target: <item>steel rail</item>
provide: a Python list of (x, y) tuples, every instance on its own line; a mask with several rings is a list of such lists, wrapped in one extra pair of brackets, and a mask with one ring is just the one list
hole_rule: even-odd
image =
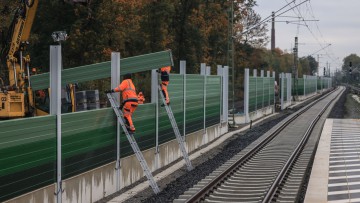
[(229, 176), (241, 166), (258, 152), (265, 146), (285, 128), (297, 118), (309, 109), (320, 101), (326, 98), (329, 94), (333, 93), (336, 89), (327, 93), (320, 98), (315, 101), (314, 101), (301, 109), (288, 120), (286, 121), (273, 132), (266, 138), (255, 147), (249, 151), (247, 153), (234, 163), (232, 164), (225, 170), (214, 178), (211, 182), (207, 184), (184, 202), (198, 202), (202, 200), (208, 194), (216, 188), (225, 178)]
[(279, 184), (283, 181), (285, 176), (288, 172), (290, 168), (293, 164), (296, 159), (300, 154), (303, 148), (307, 142), (311, 134), (313, 129), (322, 115), (334, 100), (338, 98), (344, 91), (344, 90), (336, 97), (335, 97), (328, 102), (322, 109), (311, 123), (307, 130), (306, 131), (302, 139), (299, 143), (294, 151), (280, 172), (271, 186), (262, 202), (266, 203), (271, 201), (275, 195), (279, 187)]

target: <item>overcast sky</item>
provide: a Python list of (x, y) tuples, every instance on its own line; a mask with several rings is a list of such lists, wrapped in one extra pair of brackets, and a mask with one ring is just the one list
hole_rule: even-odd
[[(298, 16), (299, 10), (304, 20), (320, 20), (317, 22), (311, 21), (307, 21), (308, 29), (306, 26), (280, 22), (275, 22), (276, 41), (275, 46), (283, 50), (290, 52), (294, 46), (295, 36), (298, 36), (299, 42), (299, 56), (306, 56), (318, 52), (313, 55), (317, 61), (317, 54), (319, 54), (320, 67), (325, 67), (327, 62), (329, 63), (332, 71), (341, 66), (343, 58), (353, 53), (360, 55), (360, 0), (311, 0), (288, 12), (280, 16)], [(292, 1), (293, 0), (257, 0), (257, 6), (253, 9), (264, 19), (270, 15), (272, 11), (276, 11)], [(293, 21), (297, 18), (281, 17), (277, 17), (275, 21)], [(292, 2), (291, 7), (287, 7), (277, 13), (277, 15), (296, 5)], [(269, 37), (271, 29), (271, 23), (268, 23)], [(299, 4), (305, 0), (296, 0), (295, 3)], [(321, 51), (316, 52), (327, 46), (329, 46)], [(270, 42), (267, 47), (270, 48)]]

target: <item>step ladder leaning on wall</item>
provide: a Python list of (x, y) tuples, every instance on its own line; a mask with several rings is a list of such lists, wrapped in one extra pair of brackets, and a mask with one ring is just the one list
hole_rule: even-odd
[(158, 86), (159, 90), (159, 94), (161, 95), (163, 105), (164, 105), (168, 115), (170, 121), (174, 131), (177, 141), (179, 145), (180, 150), (182, 153), (184, 160), (185, 160), (188, 171), (192, 170), (193, 168), (193, 167), (189, 159), (188, 154), (186, 151), (184, 142), (183, 138), (182, 138), (178, 127), (174, 116), (172, 110), (170, 106), (166, 104), (164, 96), (162, 92), (161, 85)]
[(136, 156), (139, 161), (142, 168), (149, 182), (149, 183), (153, 190), (155, 194), (159, 194), (160, 190), (156, 182), (153, 177), (151, 172), (146, 162), (140, 149), (137, 144), (135, 139), (132, 134), (130, 134), (125, 125), (125, 123), (123, 119), (123, 114), (119, 109), (120, 106), (117, 103), (115, 99), (111, 93), (107, 93), (107, 96), (115, 113), (122, 128)]

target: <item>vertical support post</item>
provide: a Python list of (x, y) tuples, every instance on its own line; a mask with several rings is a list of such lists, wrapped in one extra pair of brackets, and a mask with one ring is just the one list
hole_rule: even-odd
[[(223, 70), (223, 118), (224, 122), (228, 123), (228, 96), (229, 90), (228, 92), (229, 84), (229, 67), (227, 66), (225, 66)], [(235, 125), (235, 120), (233, 122)]]
[(203, 105), (203, 118), (204, 116), (203, 121), (204, 122), (203, 125), (204, 134), (206, 134), (206, 79), (207, 81), (206, 72), (206, 65), (205, 63), (201, 63), (201, 75), (205, 76), (204, 77), (204, 85), (203, 92), (204, 90)]
[(61, 53), (61, 45), (51, 45), (50, 48), (50, 86), (51, 90), (50, 97), (50, 115), (56, 115), (56, 126), (57, 132), (56, 130), (57, 140), (57, 185), (56, 189), (57, 203), (62, 203), (62, 175), (61, 177), (62, 171), (62, 145), (61, 140), (62, 142), (61, 127), (61, 68), (62, 64)]
[(258, 97), (257, 99), (258, 94), (257, 79), (258, 81), (257, 74), (257, 69), (254, 69), (253, 72), (253, 76), (255, 79), (255, 91), (256, 89), (255, 94), (255, 111), (257, 111), (257, 104), (258, 100), (257, 102)]
[(264, 102), (264, 70), (262, 70), (260, 71), (260, 75), (262, 82), (262, 108), (264, 108), (265, 107)]
[(266, 76), (269, 81), (268, 94), (269, 95), (268, 99), (267, 103), (268, 101), (267, 105), (270, 106), (270, 96), (271, 90), (274, 91), (274, 87), (272, 86), (275, 84), (271, 84), (270, 75), (270, 71), (267, 71)]
[[(118, 52), (112, 52), (111, 55), (111, 89), (113, 89), (117, 87), (120, 83), (120, 53)], [(120, 191), (120, 171), (121, 167), (120, 162), (120, 129), (121, 127), (119, 121), (119, 117), (117, 121), (117, 126), (116, 130), (117, 134), (116, 141), (117, 144), (116, 149), (117, 149), (116, 154), (116, 168), (115, 166), (116, 174), (116, 191)], [(116, 102), (120, 103), (120, 95), (121, 94), (117, 93), (115, 94), (119, 94), (115, 97), (117, 100)]]
[(249, 123), (250, 122), (249, 113), (249, 69), (247, 68), (245, 68), (244, 79), (244, 109), (245, 119), (245, 123)]
[(155, 103), (155, 115), (156, 113), (155, 120), (155, 132), (156, 140), (155, 138), (156, 143), (155, 150), (155, 168), (158, 169), (159, 157), (159, 146), (158, 137), (159, 131), (158, 133), (159, 125), (159, 92), (158, 88), (159, 84), (158, 78), (158, 74), (156, 71), (156, 69), (153, 69), (151, 73), (151, 102), (154, 103)]
[(217, 75), (220, 76), (220, 95), (221, 93), (220, 98), (220, 125), (223, 121), (223, 107), (222, 109), (223, 103), (222, 105), (223, 99), (223, 76), (222, 78), (223, 74), (223, 70), (221, 65), (217, 65)]
[(280, 96), (281, 100), (280, 98), (281, 104), (281, 110), (285, 109), (284, 108), (284, 73), (280, 73), (279, 75), (280, 81), (281, 79), (280, 86), (280, 90), (281, 98)]
[(306, 75), (303, 75), (304, 88), (303, 95), (304, 93), (304, 97), (306, 97), (306, 87), (307, 79)]
[(290, 84), (292, 84), (291, 77), (291, 73), (287, 73), (287, 80), (288, 78), (287, 87), (287, 95), (288, 99), (287, 97), (287, 102), (291, 102), (291, 89), (292, 85)]
[[(274, 98), (273, 98), (273, 101), (274, 101), (274, 108), (273, 108), (275, 112), (275, 105), (276, 105), (276, 97), (274, 93)], [(277, 73), (274, 71), (272, 72), (272, 76), (274, 80), (275, 81), (276, 78), (275, 78), (275, 74)], [(274, 85), (273, 83), (272, 85)], [(274, 83), (275, 83), (275, 82)], [(274, 90), (273, 91), (274, 91)]]
[(180, 74), (184, 75), (183, 76), (183, 139), (185, 142), (186, 134), (186, 62), (185, 60), (181, 60), (180, 63)]
[(206, 68), (206, 75), (211, 75), (211, 68), (212, 67), (208, 66)]

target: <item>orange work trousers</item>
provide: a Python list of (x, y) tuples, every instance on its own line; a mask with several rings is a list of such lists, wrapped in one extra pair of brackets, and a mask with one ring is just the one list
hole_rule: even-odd
[(133, 124), (132, 117), (133, 112), (135, 111), (138, 105), (138, 103), (136, 102), (126, 102), (123, 107), (123, 111), (124, 117), (126, 121), (129, 126), (129, 128), (131, 131), (135, 131), (135, 128)]
[(169, 83), (169, 81), (162, 81), (162, 86), (161, 84), (163, 94), (165, 98), (166, 103), (168, 104), (170, 101), (167, 89), (167, 87)]

